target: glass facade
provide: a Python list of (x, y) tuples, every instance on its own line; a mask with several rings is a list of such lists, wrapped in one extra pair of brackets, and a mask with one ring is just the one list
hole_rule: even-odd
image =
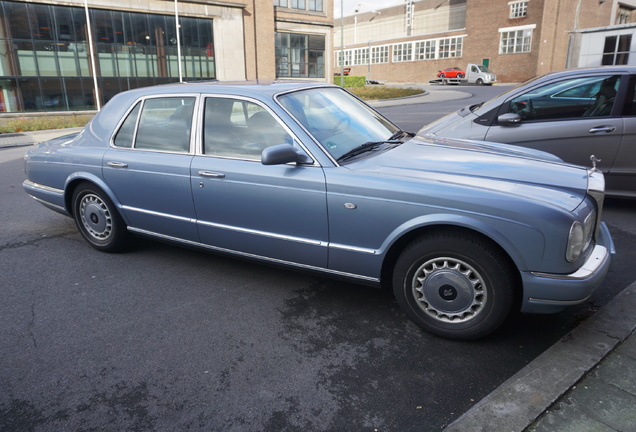
[(289, 33), (276, 33), (275, 38), (276, 60), (276, 76), (281, 78), (284, 77), (298, 77), (321, 78), (325, 78), (325, 36), (319, 35), (312, 35)]
[[(96, 106), (85, 12), (84, 8), (0, 1), (0, 112), (90, 110)], [(174, 15), (158, 15), (106, 10), (89, 9), (96, 72), (102, 105), (119, 92), (133, 88), (178, 81), (179, 77)], [(215, 79), (215, 59), (212, 32), (212, 20), (184, 17), (180, 17), (183, 80)]]

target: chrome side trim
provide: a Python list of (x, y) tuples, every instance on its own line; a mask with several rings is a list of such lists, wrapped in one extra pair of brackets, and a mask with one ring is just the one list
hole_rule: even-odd
[(198, 220), (190, 218), (178, 216), (171, 214), (162, 213), (134, 207), (123, 205), (122, 208), (127, 211), (131, 211), (156, 216), (163, 217), (169, 219), (177, 220), (187, 222), (194, 223)]
[(599, 268), (603, 266), (606, 261), (610, 258), (610, 255), (607, 248), (597, 244), (594, 249), (584, 264), (574, 273), (561, 275), (562, 274), (552, 274), (536, 272), (531, 272), (534, 276), (544, 278), (563, 280), (584, 280), (595, 274)]
[(61, 195), (65, 194), (64, 193), (64, 190), (36, 183), (29, 180), (26, 180), (22, 183), (26, 186), (30, 188), (43, 190), (44, 191), (54, 193)]
[(559, 305), (564, 307), (572, 305), (576, 305), (581, 303), (585, 301), (592, 296), (588, 296), (586, 297), (581, 299), (569, 301), (547, 300), (543, 299), (531, 298), (528, 299), (529, 302), (544, 304), (549, 305)]
[(338, 249), (355, 252), (374, 255), (378, 253), (379, 252), (375, 249), (364, 248), (344, 245), (331, 243), (330, 242), (329, 247), (334, 249)]
[(244, 228), (222, 224), (198, 220), (197, 221), (199, 224), (211, 227), (238, 232), (257, 235), (265, 237), (278, 239), (297, 242), (298, 243), (324, 247), (328, 246), (328, 243), (319, 240), (315, 240), (291, 236), (284, 235), (263, 231)]
[(182, 239), (136, 228), (128, 227), (128, 230), (135, 233), (165, 240), (190, 246), (223, 253), (244, 257), (287, 266), (306, 269), (334, 275), (376, 283), (380, 282), (379, 278), (375, 278), (356, 274), (332, 270), (320, 267), (313, 266), (262, 256), (204, 244), (197, 242)]
[[(220, 229), (265, 237), (293, 242), (321, 247), (326, 247), (353, 252), (376, 255), (378, 250), (338, 244), (332, 244), (323, 241), (280, 234), (264, 231), (244, 228), (184, 217), (128, 206), (121, 206), (124, 210), (136, 212), (190, 223), (194, 223)], [(132, 230), (137, 228), (128, 228)]]

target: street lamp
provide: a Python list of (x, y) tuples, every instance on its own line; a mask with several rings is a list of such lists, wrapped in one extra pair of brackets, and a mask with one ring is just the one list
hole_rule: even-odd
[(341, 0), (341, 37), (340, 63), (341, 63), (340, 86), (344, 88), (344, 0)]
[[(368, 82), (370, 78), (371, 72), (371, 57), (372, 59), (371, 50), (371, 42), (370, 38), (368, 41), (367, 66), (367, 74), (366, 81)], [(357, 8), (354, 10), (357, 15), (361, 6), (365, 6), (368, 10), (375, 14), (367, 21), (371, 22), (378, 15), (382, 12), (377, 11), (362, 3), (358, 3)], [(357, 43), (357, 16), (355, 16), (355, 39)]]

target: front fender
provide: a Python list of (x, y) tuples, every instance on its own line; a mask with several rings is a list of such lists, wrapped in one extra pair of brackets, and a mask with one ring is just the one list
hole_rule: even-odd
[(383, 244), (377, 251), (378, 255), (386, 256), (390, 250), (400, 244), (401, 239), (413, 237), (419, 231), (438, 229), (444, 227), (459, 227), (476, 232), (490, 239), (502, 248), (511, 258), (519, 271), (525, 271), (534, 268), (539, 268), (544, 255), (546, 241), (542, 232), (534, 227), (506, 219), (481, 215), (463, 215), (448, 213), (426, 215), (409, 220), (399, 226), (388, 236)]

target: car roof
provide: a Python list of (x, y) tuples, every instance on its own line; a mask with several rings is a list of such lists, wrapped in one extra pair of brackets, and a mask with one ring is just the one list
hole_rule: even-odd
[(315, 87), (336, 86), (323, 82), (299, 81), (234, 81), (230, 82), (216, 81), (198, 81), (167, 84), (134, 89), (126, 92), (129, 97), (137, 98), (142, 96), (193, 93), (218, 93), (259, 98), (270, 98), (277, 94), (285, 92)]
[(611, 66), (586, 67), (569, 69), (547, 73), (538, 77), (540, 79), (552, 79), (556, 77), (564, 77), (582, 75), (593, 73), (606, 74), (636, 74), (636, 66), (624, 65), (615, 65)]

